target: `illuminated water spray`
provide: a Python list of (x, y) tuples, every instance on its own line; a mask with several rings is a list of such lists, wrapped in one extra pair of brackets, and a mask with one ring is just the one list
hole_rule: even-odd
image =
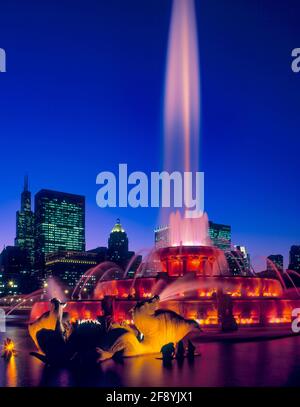
[(164, 112), (164, 138), (165, 142), (164, 151), (164, 167), (166, 170), (197, 171), (199, 168), (199, 133), (200, 99), (199, 63), (198, 52), (196, 22), (194, 0), (174, 0), (171, 21), (169, 36), (166, 76)]
[[(167, 61), (164, 113), (164, 169), (170, 172), (175, 170), (196, 173), (199, 169), (199, 144), (200, 122), (200, 82), (196, 16), (194, 0), (174, 0), (173, 5), (169, 37)], [(183, 213), (170, 214), (162, 210), (161, 217), (161, 222), (170, 224), (170, 245), (188, 244), (199, 245), (207, 245), (208, 225), (206, 216), (193, 219), (185, 219)], [(188, 190), (189, 195), (196, 191)]]

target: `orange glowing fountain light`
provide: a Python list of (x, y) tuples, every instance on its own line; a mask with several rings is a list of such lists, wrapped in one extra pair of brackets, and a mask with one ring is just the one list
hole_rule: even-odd
[(2, 355), (5, 359), (9, 359), (17, 353), (15, 348), (15, 344), (11, 338), (7, 338), (4, 342), (3, 344)]

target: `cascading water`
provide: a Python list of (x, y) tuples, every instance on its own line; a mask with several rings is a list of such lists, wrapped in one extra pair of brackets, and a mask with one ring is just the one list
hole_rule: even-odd
[[(168, 171), (192, 172), (194, 175), (199, 169), (199, 161), (200, 107), (200, 88), (199, 57), (197, 35), (197, 26), (194, 0), (174, 0), (173, 5), (169, 35), (165, 89), (164, 114), (164, 169)], [(193, 218), (185, 217), (185, 208), (180, 212), (170, 213), (162, 207), (160, 216), (162, 224), (169, 223), (170, 241), (171, 246), (180, 245), (212, 245), (208, 236), (208, 219), (206, 214)], [(185, 192), (192, 197), (195, 193), (195, 188), (188, 185)]]
[(174, 212), (176, 213), (171, 213), (169, 222), (170, 234), (169, 242), (171, 246), (178, 246), (182, 245), (189, 246), (211, 246), (212, 244), (208, 232), (208, 219), (207, 214), (203, 214), (201, 217), (195, 218), (188, 218), (182, 217), (179, 211)]

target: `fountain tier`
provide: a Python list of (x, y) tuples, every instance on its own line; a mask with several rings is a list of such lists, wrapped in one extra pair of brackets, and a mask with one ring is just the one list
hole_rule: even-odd
[[(95, 290), (93, 300), (69, 301), (66, 310), (73, 319), (86, 319), (95, 318), (102, 313), (101, 300), (106, 296), (114, 297), (114, 317), (116, 321), (131, 323), (131, 309), (136, 302), (151, 297), (155, 294), (159, 294), (161, 299), (160, 307), (174, 310), (186, 318), (196, 319), (202, 325), (217, 325), (219, 321), (218, 297), (220, 293), (231, 297), (234, 317), (239, 325), (265, 325), (291, 322), (292, 309), (299, 307), (299, 300), (288, 299), (279, 281), (275, 279), (244, 276), (233, 276), (228, 273), (223, 252), (217, 248), (204, 246), (179, 246), (159, 249), (156, 253), (161, 265), (159, 273), (152, 277), (137, 276), (135, 279), (129, 278), (114, 280), (99, 281)], [(31, 315), (31, 321), (43, 313), (49, 307), (45, 301), (34, 304)]]

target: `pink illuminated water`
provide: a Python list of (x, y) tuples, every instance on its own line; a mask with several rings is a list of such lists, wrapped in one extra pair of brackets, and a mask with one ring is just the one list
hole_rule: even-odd
[(195, 218), (186, 218), (179, 213), (181, 212), (177, 211), (175, 213), (171, 213), (169, 218), (170, 236), (170, 245), (173, 246), (211, 246), (212, 244), (208, 233), (209, 227), (208, 218), (205, 212), (201, 217)]
[(114, 263), (105, 261), (89, 269), (83, 274), (78, 282), (75, 287), (71, 296), (73, 298), (79, 297), (80, 298), (83, 290), (84, 290), (86, 286), (92, 282), (94, 278), (99, 278), (103, 277), (104, 274), (112, 268), (114, 268), (118, 266)]
[(15, 305), (11, 307), (7, 314), (7, 316), (11, 314), (17, 309), (21, 307), (21, 306), (28, 305), (29, 302), (35, 300), (40, 299), (42, 294), (43, 294), (43, 290), (41, 289), (39, 289), (29, 294), (24, 296), (20, 302), (19, 302)]
[[(140, 249), (136, 254), (132, 256), (127, 265), (124, 272), (123, 278), (126, 278), (131, 269), (132, 265), (133, 265), (140, 255), (145, 254), (147, 259), (152, 249), (146, 248), (142, 248), (144, 249)], [(135, 272), (134, 277), (135, 277), (141, 273), (142, 265), (141, 263)]]
[(295, 275), (295, 276), (299, 277), (299, 274), (293, 270), (288, 270), (284, 271), (284, 273), (290, 281), (291, 282), (293, 287), (294, 287), (295, 291), (296, 292), (298, 296), (300, 296), (300, 292), (294, 281), (290, 275), (291, 274)]
[(58, 279), (54, 277), (52, 277), (47, 280), (45, 293), (44, 295), (47, 299), (56, 298), (63, 302), (66, 301), (66, 296), (64, 293), (63, 287)]
[[(164, 110), (164, 170), (171, 172), (175, 170), (180, 172), (189, 171), (194, 173), (199, 170), (200, 91), (199, 65), (196, 20), (194, 0), (174, 0), (173, 4), (169, 34), (165, 87)], [(167, 224), (170, 213), (168, 209), (162, 208), (160, 212), (160, 220), (161, 224)], [(187, 194), (192, 194), (190, 187), (185, 185)], [(176, 240), (179, 245), (180, 239), (176, 237)], [(190, 225), (186, 225), (185, 229), (188, 229)]]
[(199, 143), (199, 112), (200, 108), (199, 79), (199, 68), (197, 38), (196, 19), (195, 13), (194, 0), (174, 0), (173, 5), (169, 38), (167, 62), (165, 93), (164, 116), (165, 148), (165, 170), (174, 169), (175, 165), (179, 170), (194, 171), (198, 169)]
[[(200, 280), (196, 279), (190, 274), (186, 274), (185, 276), (178, 279), (174, 281), (174, 282), (167, 286), (158, 294), (160, 298), (160, 302), (163, 302), (180, 298), (184, 295), (186, 297), (195, 295), (193, 294), (200, 289), (202, 290), (209, 291), (212, 289), (223, 289), (224, 285), (222, 281), (219, 281), (207, 279)], [(230, 284), (227, 284), (227, 289), (230, 288)]]
[(281, 273), (277, 266), (274, 262), (267, 258), (266, 261), (268, 266), (272, 268), (272, 269), (275, 273), (282, 285), (285, 289), (287, 288), (283, 278), (282, 277)]
[(62, 285), (58, 279), (51, 277), (47, 281), (44, 288), (36, 290), (29, 294), (20, 297), (20, 301), (18, 303), (11, 307), (7, 314), (8, 315), (12, 314), (16, 310), (24, 306), (28, 306), (33, 304), (33, 303), (42, 299), (47, 299), (48, 300), (55, 297), (56, 298), (63, 302), (67, 300), (63, 290)]

